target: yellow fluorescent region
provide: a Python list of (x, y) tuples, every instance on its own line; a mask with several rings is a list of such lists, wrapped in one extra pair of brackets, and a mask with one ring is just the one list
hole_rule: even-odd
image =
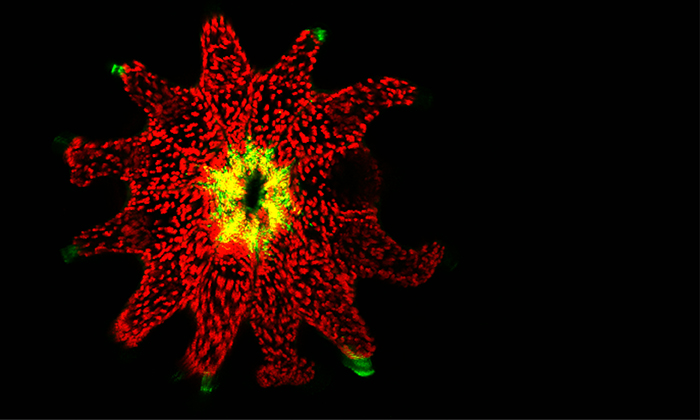
[[(259, 250), (264, 250), (267, 243), (282, 229), (290, 229), (290, 216), (297, 214), (298, 210), (290, 195), (290, 167), (276, 167), (273, 160), (274, 149), (260, 150), (249, 141), (245, 155), (240, 155), (233, 151), (229, 152), (228, 165), (219, 171), (208, 169), (208, 183), (203, 184), (216, 200), (216, 210), (212, 213), (221, 230), (217, 241), (223, 243), (235, 242), (246, 244), (251, 253), (257, 255)], [(248, 208), (246, 204), (246, 187), (257, 170), (261, 176), (263, 184), (261, 188), (259, 208)]]

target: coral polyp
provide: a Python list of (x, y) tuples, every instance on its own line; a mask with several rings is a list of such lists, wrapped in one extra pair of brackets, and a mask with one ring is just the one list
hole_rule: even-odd
[[(443, 256), (443, 247), (436, 242), (416, 250), (402, 248), (380, 228), (377, 217), (379, 170), (362, 141), (368, 125), (384, 107), (413, 104), (417, 90), (406, 82), (392, 78), (370, 79), (331, 93), (314, 91), (309, 78), (325, 33), (320, 29), (302, 31), (289, 52), (270, 70), (258, 73), (250, 66), (234, 32), (220, 15), (205, 23), (201, 39), (203, 68), (198, 85), (184, 89), (151, 74), (139, 61), (113, 67), (113, 73), (123, 80), (126, 92), (147, 114), (148, 126), (137, 136), (101, 142), (74, 137), (64, 152), (73, 183), (83, 187), (99, 176), (115, 176), (128, 183), (129, 193), (125, 208), (106, 224), (80, 233), (63, 255), (68, 258), (106, 253), (136, 254), (146, 267), (139, 288), (131, 297), (114, 325), (115, 338), (129, 347), (135, 346), (154, 328), (180, 310), (190, 310), (196, 318), (196, 334), (182, 361), (185, 373), (202, 376), (205, 391), (227, 353), (242, 322), (250, 322), (265, 358), (256, 375), (260, 386), (301, 385), (313, 379), (313, 363), (297, 355), (295, 340), (302, 321), (315, 328), (343, 352), (346, 365), (363, 377), (373, 373), (370, 358), (375, 350), (372, 337), (353, 303), (357, 278), (379, 278), (408, 287), (426, 282)], [(348, 168), (352, 166), (359, 183), (352, 189), (338, 187), (348, 183)]]

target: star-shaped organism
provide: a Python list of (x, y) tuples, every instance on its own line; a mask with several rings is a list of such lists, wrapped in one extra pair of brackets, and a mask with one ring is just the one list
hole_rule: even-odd
[(116, 339), (131, 347), (177, 311), (188, 309), (196, 316), (196, 335), (183, 360), (185, 372), (202, 375), (205, 390), (227, 353), (242, 322), (250, 322), (265, 357), (256, 377), (261, 386), (302, 385), (313, 378), (313, 364), (297, 355), (294, 342), (302, 321), (316, 328), (345, 354), (346, 364), (362, 376), (373, 373), (370, 357), (376, 349), (364, 322), (353, 305), (356, 278), (376, 277), (410, 287), (428, 280), (442, 257), (443, 247), (436, 243), (417, 250), (403, 249), (381, 230), (377, 218), (379, 171), (362, 140), (368, 125), (382, 108), (413, 103), (416, 88), (393, 78), (369, 79), (331, 94), (313, 91), (309, 76), (325, 32), (319, 29), (303, 31), (290, 50), (269, 72), (256, 72), (250, 66), (234, 32), (219, 15), (205, 24), (202, 36), (203, 70), (198, 85), (187, 89), (172, 85), (148, 72), (140, 62), (114, 67), (112, 71), (123, 79), (127, 93), (148, 115), (147, 129), (134, 137), (102, 142), (73, 138), (64, 153), (74, 185), (85, 186), (99, 176), (117, 176), (128, 183), (130, 193), (124, 210), (105, 224), (81, 233), (64, 252), (66, 259), (108, 252), (136, 254), (146, 266), (141, 284), (114, 325)]

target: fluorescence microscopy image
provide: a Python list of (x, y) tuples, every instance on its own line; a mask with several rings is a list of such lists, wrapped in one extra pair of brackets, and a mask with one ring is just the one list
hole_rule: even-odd
[(697, 293), (666, 295), (647, 266), (654, 261), (633, 253), (630, 242), (646, 243), (640, 208), (625, 212), (632, 172), (625, 169), (630, 149), (616, 155), (624, 134), (596, 127), (612, 102), (604, 85), (614, 62), (592, 46), (590, 30), (581, 30), (582, 45), (566, 35), (581, 11), (522, 3), (466, 3), (458, 9), (433, 2), (419, 5), (269, 3), (208, 0), (200, 2), (106, 3), (91, 7), (71, 3), (25, 4), (7, 16), (16, 29), (8, 39), (7, 119), (18, 132), (6, 135), (7, 232), (4, 371), (9, 386), (2, 405), (12, 418), (697, 418), (697, 356), (690, 362), (675, 354), (697, 348), (697, 331), (682, 331), (677, 319), (697, 319), (682, 300)]
[[(202, 376), (207, 385), (229, 351), (241, 321), (250, 321), (265, 358), (256, 378), (262, 387), (305, 384), (313, 378), (313, 363), (298, 356), (294, 346), (301, 321), (317, 329), (347, 356), (346, 364), (363, 377), (373, 373), (370, 357), (376, 349), (364, 321), (353, 305), (356, 279), (377, 277), (409, 287), (426, 282), (442, 259), (443, 247), (435, 243), (417, 250), (403, 249), (379, 227), (376, 204), (380, 179), (379, 171), (362, 139), (369, 124), (383, 108), (414, 103), (415, 87), (393, 78), (369, 79), (333, 93), (314, 92), (309, 79), (325, 34), (323, 29), (304, 30), (281, 61), (265, 73), (253, 72), (231, 26), (219, 14), (205, 24), (201, 38), (203, 69), (198, 85), (189, 89), (171, 85), (146, 70), (141, 62), (114, 66), (112, 71), (121, 77), (131, 98), (148, 114), (147, 129), (137, 136), (98, 143), (79, 137), (71, 139), (63, 156), (72, 169), (71, 182), (84, 187), (97, 177), (116, 176), (129, 185), (126, 208), (103, 225), (83, 232), (64, 251), (66, 259), (103, 253), (137, 254), (146, 267), (140, 287), (114, 325), (116, 339), (134, 348), (152, 329), (186, 307), (196, 315), (197, 332), (184, 360), (184, 371)], [(351, 169), (359, 173), (355, 191), (334, 187), (349, 183)]]
[[(88, 18), (63, 11), (52, 44), (57, 58), (73, 64), (52, 75), (52, 96), (65, 99), (53, 115), (51, 177), (56, 204), (51, 269), (63, 282), (48, 284), (46, 311), (61, 314), (47, 322), (49, 356), (40, 363), (54, 370), (45, 387), (64, 390), (80, 388), (90, 401), (79, 407), (68, 397), (55, 398), (55, 411), (97, 416), (111, 398), (138, 401), (145, 413), (232, 416), (363, 415), (362, 405), (341, 405), (350, 393), (374, 406), (376, 416), (432, 411), (432, 401), (443, 401), (446, 408), (460, 391), (441, 379), (446, 372), (433, 366), (437, 349), (459, 353), (448, 333), (464, 309), (453, 292), (467, 284), (457, 281), (460, 257), (459, 222), (453, 160), (444, 150), (457, 140), (442, 119), (450, 118), (452, 99), (442, 95), (433, 64), (442, 48), (428, 48), (435, 34), (425, 27), (420, 34), (381, 13), (356, 19), (327, 12), (279, 12), (258, 20), (260, 11), (203, 6), (193, 12), (154, 8), (135, 13), (116, 7), (109, 13)], [(375, 404), (377, 400), (397, 401), (411, 389), (433, 385), (434, 398), (404, 404)], [(232, 411), (224, 403), (234, 394), (251, 404)], [(114, 411), (128, 417), (138, 412), (135, 406), (117, 404)], [(89, 379), (78, 379), (76, 367), (90, 364)], [(154, 401), (177, 400), (169, 409)]]

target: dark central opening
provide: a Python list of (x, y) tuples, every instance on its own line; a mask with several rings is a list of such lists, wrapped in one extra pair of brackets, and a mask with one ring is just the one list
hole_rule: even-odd
[(265, 195), (265, 191), (263, 187), (266, 181), (262, 174), (257, 169), (246, 179), (246, 186), (244, 200), (245, 205), (249, 213), (256, 212), (261, 207), (262, 201)]

